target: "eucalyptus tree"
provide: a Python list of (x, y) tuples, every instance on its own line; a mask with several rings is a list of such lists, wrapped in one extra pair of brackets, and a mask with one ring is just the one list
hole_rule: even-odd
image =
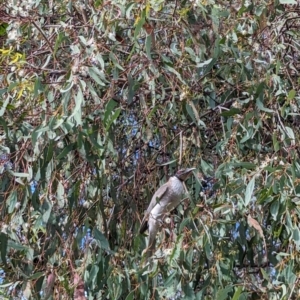
[[(103, 1), (19, 1), (7, 0), (1, 2), (0, 21), (0, 59), (1, 63), (0, 100), (0, 150), (1, 222), (0, 245), (1, 291), (3, 297), (35, 299), (150, 299), (296, 299), (299, 292), (299, 215), (300, 171), (298, 143), (299, 137), (299, 8), (296, 1), (289, 0), (266, 3), (259, 1), (238, 1), (232, 4), (227, 1), (147, 1), (129, 2), (121, 0)], [(142, 254), (147, 239), (137, 231), (153, 193), (181, 167), (195, 167), (198, 171), (186, 183), (190, 199), (181, 203), (171, 214), (158, 237), (155, 263), (149, 269)]]

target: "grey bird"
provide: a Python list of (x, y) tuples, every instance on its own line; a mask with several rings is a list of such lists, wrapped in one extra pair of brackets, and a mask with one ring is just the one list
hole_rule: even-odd
[(149, 206), (142, 221), (140, 229), (141, 234), (145, 232), (148, 227), (149, 233), (147, 255), (149, 257), (153, 255), (155, 248), (156, 239), (156, 235), (166, 214), (178, 206), (184, 197), (185, 191), (184, 181), (189, 177), (191, 173), (196, 168), (188, 168), (184, 169), (181, 169), (173, 176), (155, 192), (152, 198)]

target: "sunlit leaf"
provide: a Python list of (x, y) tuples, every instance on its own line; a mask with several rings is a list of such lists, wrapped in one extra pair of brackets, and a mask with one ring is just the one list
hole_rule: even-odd
[(282, 4), (291, 4), (292, 5), (297, 4), (297, 1), (295, 0), (280, 0), (278, 1)]
[(146, 10), (143, 10), (142, 13), (141, 17), (139, 17), (135, 20), (135, 24), (134, 37), (136, 39), (140, 32), (142, 27), (145, 23), (146, 22), (145, 20)]

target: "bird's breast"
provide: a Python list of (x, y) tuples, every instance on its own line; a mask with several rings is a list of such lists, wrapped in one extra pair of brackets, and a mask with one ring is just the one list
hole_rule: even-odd
[(171, 211), (172, 210), (179, 205), (180, 202), (183, 198), (185, 191), (183, 183), (176, 177), (171, 177), (168, 182), (168, 187), (167, 191), (159, 202), (154, 207), (151, 211), (151, 216), (155, 218), (158, 218), (167, 212)]
[(176, 177), (174, 176), (169, 179), (170, 189), (170, 190), (174, 196), (177, 196), (182, 197), (185, 191), (184, 188), (183, 182)]

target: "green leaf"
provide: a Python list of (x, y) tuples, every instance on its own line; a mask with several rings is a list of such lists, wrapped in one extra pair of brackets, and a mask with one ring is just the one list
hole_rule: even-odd
[(76, 143), (72, 143), (68, 145), (60, 152), (60, 153), (56, 158), (57, 160), (61, 160), (60, 159), (65, 157), (70, 152), (74, 149), (75, 149)]
[(169, 161), (168, 162), (158, 165), (160, 166), (164, 166), (172, 164), (176, 162), (177, 160), (178, 159), (173, 159), (175, 160)]
[(228, 117), (234, 116), (234, 115), (242, 113), (241, 112), (241, 110), (233, 107), (228, 111), (225, 111), (220, 114), (221, 116)]
[(121, 108), (118, 108), (113, 114), (108, 121), (106, 125), (106, 130), (108, 130), (112, 124), (119, 116), (121, 112)]
[(64, 39), (64, 32), (59, 32), (57, 35), (57, 37), (55, 41), (54, 50), (54, 54), (55, 56), (57, 51)]
[(186, 218), (188, 217), (184, 218), (184, 219), (180, 224), (179, 228), (178, 233), (182, 233), (182, 231), (186, 226), (186, 225), (190, 223), (191, 219), (190, 221), (190, 218)]
[(290, 100), (294, 99), (296, 95), (296, 91), (294, 90), (290, 90), (288, 94), (288, 95), (287, 99)]
[(108, 242), (105, 236), (96, 228), (94, 230), (94, 237), (99, 243), (98, 242), (99, 247), (100, 247), (105, 250), (110, 251), (109, 243)]
[(191, 286), (187, 283), (182, 286), (182, 291), (183, 291), (185, 295), (184, 299), (187, 300), (194, 300), (195, 298), (194, 292)]
[(208, 164), (206, 161), (201, 158), (201, 167), (202, 171), (206, 174), (212, 172), (213, 170), (213, 169), (212, 165)]
[(8, 23), (3, 22), (3, 23), (0, 24), (0, 36), (4, 36), (6, 33), (6, 28), (8, 27)]
[(103, 119), (104, 124), (107, 124), (108, 119), (111, 114), (111, 113), (115, 107), (116, 107), (118, 103), (112, 99), (107, 103), (105, 110), (104, 117), (104, 121)]
[(275, 133), (273, 133), (272, 138), (273, 143), (274, 151), (277, 152), (280, 150), (280, 146), (279, 143), (277, 139), (277, 134)]
[(1, 260), (3, 264), (6, 264), (6, 258), (8, 242), (8, 238), (6, 234), (2, 232), (0, 232), (0, 248), (1, 256)]
[(145, 8), (142, 12), (141, 18), (138, 21), (135, 27), (134, 34), (134, 39), (136, 39), (140, 32), (142, 27), (145, 23), (146, 22), (145, 17), (146, 13), (146, 9)]
[(146, 52), (148, 59), (152, 60), (150, 59), (152, 59), (151, 54), (152, 38), (152, 36), (151, 35), (147, 35), (146, 40), (145, 46), (146, 48)]
[(75, 107), (72, 113), (71, 118), (73, 116), (75, 121), (77, 125), (82, 125), (82, 108), (84, 101), (83, 93), (82, 92), (81, 88), (78, 87), (78, 92), (75, 96)]
[(127, 296), (125, 299), (126, 300), (133, 300), (134, 298), (134, 291), (131, 291)]
[(190, 103), (186, 103), (186, 110), (194, 123), (197, 124), (197, 123), (192, 107), (188, 104)]
[(183, 84), (187, 85), (187, 84), (183, 78), (182, 77), (180, 73), (172, 67), (167, 64), (165, 64), (164, 67), (166, 70), (176, 75), (176, 76)]
[(57, 187), (56, 193), (57, 197), (57, 203), (59, 208), (63, 208), (64, 206), (65, 194), (65, 190), (63, 184), (59, 180)]
[(293, 228), (292, 233), (292, 237), (294, 242), (296, 246), (297, 251), (300, 251), (300, 233), (298, 228)]
[(166, 287), (170, 286), (174, 284), (175, 279), (177, 276), (176, 272), (174, 272), (169, 276), (168, 276), (164, 282), (164, 286)]
[(239, 300), (239, 297), (242, 292), (243, 288), (240, 286), (238, 287), (237, 287), (235, 292), (232, 298), (232, 300)]
[(249, 182), (246, 189), (245, 196), (245, 206), (247, 207), (250, 202), (253, 195), (253, 193), (255, 185), (255, 178), (253, 177)]
[(175, 246), (173, 249), (173, 250), (169, 258), (170, 258), (170, 263), (173, 259), (174, 260), (178, 259), (181, 251), (182, 243), (183, 239), (183, 235), (179, 235), (177, 238)]
[(274, 111), (265, 107), (264, 106), (262, 102), (261, 102), (259, 98), (257, 98), (256, 103), (257, 108), (262, 111), (270, 113), (274, 113)]
[(251, 170), (252, 169), (256, 168), (256, 164), (248, 162), (240, 162), (238, 163), (232, 163), (232, 166), (235, 167), (243, 167), (243, 168)]
[(203, 70), (204, 68), (204, 73), (201, 75), (204, 76), (209, 73), (216, 63), (217, 61), (217, 57), (216, 57), (212, 59), (209, 64), (204, 66), (203, 68), (200, 68), (198, 69)]
[(45, 148), (46, 152), (45, 159), (45, 164), (49, 163), (52, 160), (53, 156), (53, 148), (54, 142), (51, 140), (50, 140), (47, 148)]
[(293, 140), (294, 141), (295, 140), (295, 136), (293, 131), (290, 127), (286, 126), (285, 125), (285, 129), (288, 135), (289, 139)]
[(52, 204), (48, 201), (44, 201), (43, 204), (42, 208), (44, 212), (42, 216), (42, 221), (46, 224), (47, 224), (51, 214), (52, 208)]
[(7, 105), (9, 104), (10, 98), (11, 97), (6, 97), (5, 101), (2, 103), (2, 106), (0, 110), (0, 116), (1, 118), (4, 114), (6, 110)]
[(118, 69), (122, 71), (126, 71), (124, 69), (119, 63), (114, 53), (112, 52), (110, 52), (109, 55), (110, 58), (113, 63), (114, 66)]
[(126, 14), (126, 18), (129, 19), (131, 19), (132, 18), (131, 13), (132, 9), (134, 8), (135, 4), (136, 3), (132, 2), (128, 4), (127, 3), (125, 10)]
[(23, 173), (13, 172), (14, 171), (11, 172), (13, 176), (17, 177), (28, 178), (29, 176), (29, 174), (27, 173)]
[(5, 118), (4, 120), (1, 116), (0, 118), (0, 123), (3, 128), (4, 131), (6, 136), (8, 136), (8, 129), (7, 124), (5, 120)]
[(66, 83), (64, 87), (60, 89), (61, 94), (62, 93), (66, 93), (70, 91), (74, 85), (74, 83), (72, 79), (71, 77), (69, 81), (66, 81)]
[(278, 210), (279, 212), (279, 202), (280, 201), (276, 200), (271, 204), (270, 211), (270, 212), (274, 220), (277, 220)]
[(17, 251), (25, 251), (23, 250), (27, 251), (28, 247), (23, 245), (20, 243), (10, 240), (8, 240), (7, 246), (12, 249), (16, 250)]
[(232, 286), (229, 286), (225, 287), (225, 288), (218, 291), (216, 295), (216, 299), (220, 300), (224, 300), (228, 299), (228, 292), (229, 294), (232, 290)]
[(43, 133), (48, 131), (49, 129), (49, 127), (47, 126), (43, 126), (41, 125), (37, 127), (36, 128), (32, 133), (32, 142), (35, 147), (35, 145), (38, 139), (42, 134)]
[(40, 277), (45, 275), (44, 272), (36, 272), (38, 273), (34, 273), (31, 277), (30, 275), (30, 279), (35, 279), (40, 278)]
[(297, 0), (279, 0), (279, 3), (283, 4), (287, 4), (296, 5), (297, 4)]
[(99, 270), (99, 266), (97, 265), (93, 265), (89, 273), (89, 282), (92, 284), (93, 288), (96, 284), (97, 277)]
[(198, 63), (197, 66), (199, 68), (201, 68), (208, 65), (212, 62), (213, 59), (211, 58), (207, 60), (202, 63)]
[(99, 75), (95, 72), (95, 68), (94, 67), (90, 67), (89, 69), (88, 67), (88, 73), (94, 81), (100, 85), (101, 86), (106, 86), (106, 85), (102, 80)]
[(128, 95), (127, 100), (128, 104), (131, 104), (132, 103), (135, 92), (134, 85), (135, 85), (135, 81), (133, 79), (131, 74), (129, 72), (128, 77)]
[(18, 199), (17, 195), (17, 191), (15, 190), (13, 190), (9, 195), (6, 202), (6, 206), (8, 207), (8, 213), (10, 214), (14, 211), (15, 207), (16, 204)]
[[(1, 283), (0, 288), (6, 288), (11, 286), (15, 286), (16, 283), (20, 283), (18, 282), (14, 283), (12, 282), (10, 283), (2, 284)], [(9, 298), (5, 298), (2, 300), (9, 300)]]

